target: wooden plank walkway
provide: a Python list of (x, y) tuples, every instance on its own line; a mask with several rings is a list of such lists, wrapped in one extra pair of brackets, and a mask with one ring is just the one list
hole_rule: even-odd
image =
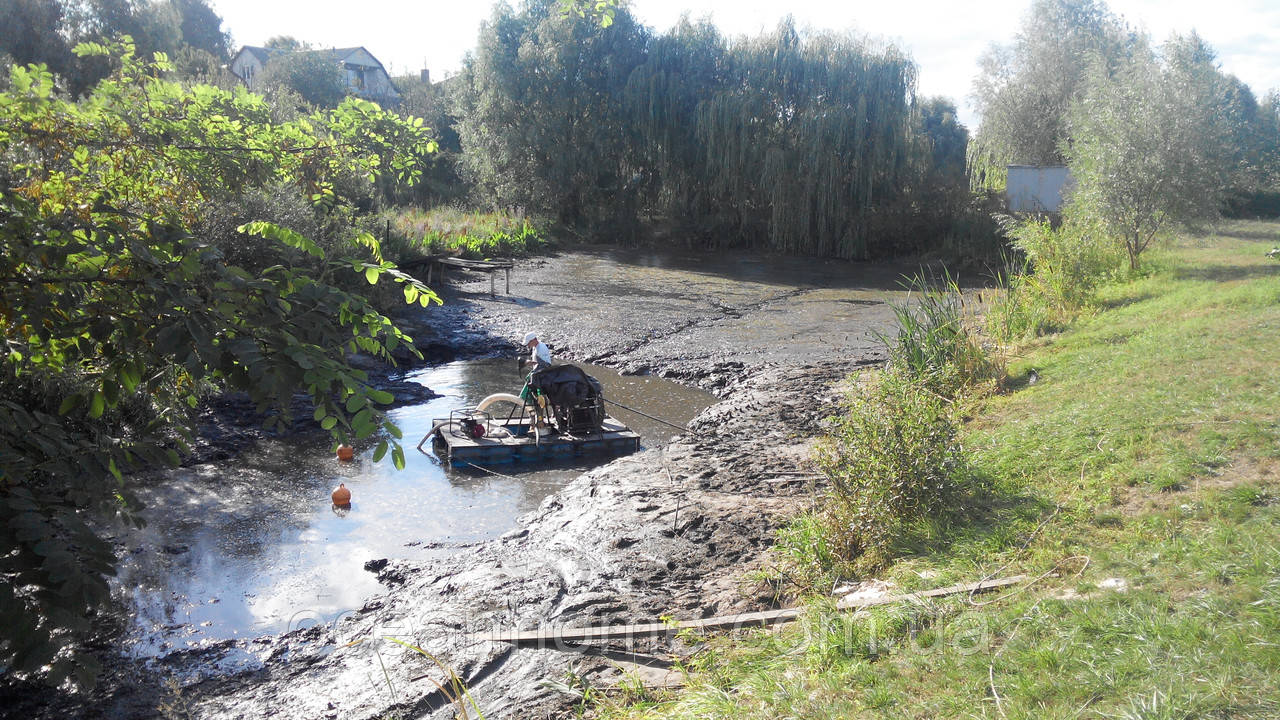
[[(479, 637), (484, 640), (542, 647), (555, 647), (563, 643), (581, 643), (669, 635), (684, 630), (717, 630), (767, 626), (796, 620), (805, 608), (788, 608), (668, 623), (649, 623), (619, 626), (576, 628), (551, 627), (528, 631), (501, 631)], [(1024, 574), (1010, 577), (956, 585), (924, 591), (882, 597), (846, 604), (844, 600), (836, 605), (841, 609), (860, 609), (908, 601), (914, 601), (963, 593), (984, 592), (1020, 583), (1027, 579)]]
[(510, 294), (510, 273), (515, 262), (508, 260), (497, 260), (491, 261), (473, 260), (449, 256), (435, 255), (405, 263), (400, 266), (404, 270), (425, 266), (428, 268), (427, 285), (431, 285), (436, 269), (439, 268), (441, 283), (445, 278), (445, 268), (450, 267), (490, 274), (491, 296), (496, 296), (495, 272), (502, 270), (505, 274), (505, 294)]

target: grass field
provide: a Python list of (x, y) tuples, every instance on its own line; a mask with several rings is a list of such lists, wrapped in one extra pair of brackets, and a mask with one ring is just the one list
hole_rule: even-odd
[(1203, 237), (1188, 237), (1149, 257), (1143, 278), (1100, 288), (1095, 309), (1064, 330), (1012, 352), (1009, 390), (989, 398), (966, 423), (962, 436), (972, 492), (944, 517), (918, 522), (897, 542), (896, 560), (882, 577), (905, 590), (1025, 572), (1033, 580), (1007, 593), (848, 613), (834, 611), (829, 600), (814, 599), (803, 623), (708, 640), (707, 649), (690, 662), (687, 689), (671, 696), (636, 694), (602, 702), (592, 710), (611, 717), (706, 718), (988, 717), (993, 718), (1280, 718), (1280, 263), (1263, 255), (1280, 242), (1280, 223), (1233, 223)]

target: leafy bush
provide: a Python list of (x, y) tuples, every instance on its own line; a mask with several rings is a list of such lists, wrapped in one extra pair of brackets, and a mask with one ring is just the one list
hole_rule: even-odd
[(781, 551), (790, 569), (790, 580), (801, 587), (808, 588), (829, 587), (835, 577), (839, 575), (838, 569), (843, 568), (847, 557), (846, 548), (836, 546), (827, 522), (827, 514), (820, 512), (807, 512), (799, 515), (778, 531), (775, 549)]
[(1052, 332), (1064, 326), (1088, 307), (1095, 286), (1119, 266), (1121, 257), (1115, 245), (1102, 233), (1088, 224), (1068, 222), (1056, 230), (1045, 220), (1028, 220), (1011, 227), (1009, 233), (1013, 246), (1022, 258), (1020, 266), (1012, 262), (1000, 279), (1004, 294), (988, 311), (988, 329), (998, 338), (1008, 341)]
[[(369, 287), (390, 277), (407, 303), (436, 300), (428, 288), (382, 261), (374, 238), (351, 227), (354, 208), (341, 180), (390, 173), (406, 184), (418, 178), (417, 161), (434, 146), (423, 129), (357, 98), (297, 121), (274, 123), (265, 100), (240, 88), (229, 91), (206, 85), (182, 86), (163, 77), (172, 67), (163, 57), (143, 63), (127, 38), (116, 44), (79, 46), (79, 54), (116, 67), (82, 102), (57, 95), (53, 75), (42, 66), (11, 67), (8, 89), (0, 97), (0, 286), (5, 352), (0, 376), (0, 588), (0, 666), (10, 678), (91, 683), (95, 672), (90, 655), (77, 645), (108, 596), (112, 549), (106, 537), (114, 518), (132, 518), (126, 475), (176, 462), (190, 441), (200, 392), (209, 387), (243, 390), (275, 426), (287, 423), (297, 390), (311, 396), (315, 419), (337, 441), (383, 436), (375, 461), (389, 450), (397, 467), (405, 465), (399, 430), (378, 406), (392, 403), (392, 395), (369, 385), (368, 373), (347, 363), (346, 353), (359, 350), (385, 359), (412, 342), (359, 291), (346, 290), (335, 278)], [(214, 224), (245, 219), (212, 212), (259, 193), (263, 215), (224, 233)], [(326, 227), (345, 221), (343, 232), (315, 239), (269, 220), (309, 216)], [(296, 201), (301, 195), (319, 210), (311, 214)]]
[(779, 534), (777, 548), (790, 560), (792, 579), (805, 588), (819, 587), (837, 578), (879, 568), (889, 559), (891, 546), (910, 522), (942, 512), (959, 486), (960, 446), (957, 440), (961, 411), (968, 398), (984, 393), (1002, 373), (1002, 366), (986, 354), (967, 326), (964, 297), (954, 280), (945, 274), (942, 283), (930, 283), (921, 275), (905, 281), (911, 292), (904, 303), (892, 305), (900, 327), (896, 336), (884, 339), (889, 347), (889, 362), (883, 372), (862, 377), (848, 397), (848, 411), (840, 418), (818, 451), (817, 463), (831, 485), (819, 510), (799, 516)]
[(890, 544), (903, 523), (942, 510), (955, 487), (953, 471), (959, 461), (958, 424), (953, 403), (928, 388), (908, 369), (892, 366), (878, 376), (862, 384), (850, 396), (849, 412), (840, 419), (818, 457), (819, 466), (831, 482), (831, 491), (822, 513), (827, 536), (824, 541), (831, 551), (812, 558), (820, 563), (832, 562), (832, 556), (853, 562), (851, 569), (871, 569), (885, 562)]

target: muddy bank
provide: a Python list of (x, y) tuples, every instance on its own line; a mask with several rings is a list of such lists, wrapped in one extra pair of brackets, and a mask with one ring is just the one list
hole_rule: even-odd
[(632, 372), (674, 377), (713, 390), (724, 399), (690, 423), (690, 432), (668, 446), (625, 457), (584, 474), (521, 520), (521, 527), (497, 540), (446, 548), (452, 555), (412, 561), (394, 557), (367, 565), (386, 592), (336, 620), (279, 636), (235, 640), (149, 662), (108, 660), (108, 675), (86, 713), (112, 717), (153, 716), (160, 701), (179, 703), (191, 717), (381, 718), (453, 715), (435, 684), (444, 676), (428, 659), (384, 638), (392, 637), (416, 645), (456, 670), (489, 718), (540, 717), (565, 711), (571, 700), (540, 683), (564, 680), (571, 665), (590, 676), (617, 672), (612, 661), (596, 656), (513, 647), (476, 638), (489, 630), (692, 618), (764, 607), (773, 601), (770, 589), (746, 582), (781, 522), (807, 503), (813, 489), (804, 477), (809, 450), (838, 403), (836, 384), (857, 366), (882, 359), (875, 333), (889, 330), (892, 314), (882, 301), (895, 293), (902, 268), (758, 257), (726, 261), (589, 249), (517, 265), (510, 296), (489, 297), (487, 277), (454, 278), (445, 307), (405, 322), (421, 348), (437, 357), (513, 353), (515, 340), (527, 330), (537, 330), (562, 360), (590, 360)]
[[(568, 699), (538, 684), (543, 680), (562, 681), (571, 663), (588, 675), (613, 673), (616, 666), (607, 659), (548, 649), (526, 649), (478, 639), (477, 634), (497, 629), (637, 622), (665, 617), (694, 618), (766, 606), (773, 600), (770, 589), (745, 581), (781, 521), (809, 499), (809, 482), (793, 474), (806, 468), (807, 451), (836, 402), (829, 388), (851, 369), (844, 362), (771, 367), (730, 388), (731, 400), (711, 408), (693, 422), (691, 434), (669, 446), (624, 458), (582, 476), (525, 518), (523, 527), (499, 540), (469, 548), (450, 558), (416, 564), (393, 560), (371, 567), (389, 591), (341, 621), (235, 649), (263, 655), (262, 668), (232, 677), (210, 677), (187, 687), (184, 697), (200, 717), (381, 717), (388, 714), (452, 716), (446, 700), (430, 682), (445, 679), (431, 661), (382, 638), (394, 637), (418, 646), (447, 663), (464, 679), (488, 718), (541, 717), (564, 710)], [(191, 660), (172, 656), (168, 664), (176, 675), (193, 672)]]
[(207, 715), (249, 718), (274, 708), (291, 717), (451, 716), (448, 701), (430, 681), (444, 681), (443, 673), (423, 656), (382, 639), (390, 635), (416, 645), (454, 668), (488, 717), (539, 717), (564, 711), (570, 700), (539, 683), (563, 680), (570, 665), (586, 675), (616, 673), (616, 664), (605, 658), (484, 641), (476, 635), (495, 629), (642, 622), (665, 616), (690, 618), (765, 607), (774, 601), (771, 590), (746, 581), (782, 521), (808, 501), (812, 488), (804, 476), (811, 446), (838, 405), (837, 383), (858, 365), (881, 359), (876, 333), (890, 329), (891, 314), (882, 301), (896, 290), (901, 269), (756, 258), (717, 267), (713, 273), (696, 257), (655, 258), (609, 250), (589, 250), (524, 264), (516, 269), (511, 296), (489, 297), (484, 277), (454, 283), (450, 308), (498, 344), (534, 329), (564, 358), (610, 364), (628, 371), (682, 378), (714, 390), (725, 399), (691, 422), (690, 433), (668, 446), (627, 457), (583, 475), (524, 519), (519, 530), (451, 557), (417, 565), (393, 559), (376, 571), (389, 591), (347, 619), (274, 640), (270, 651), (289, 662), (267, 660), (261, 670), (232, 678), (211, 678), (189, 687), (189, 701)]
[(654, 373), (718, 390), (768, 364), (827, 361), (856, 362), (882, 351), (876, 334), (891, 330), (894, 317), (884, 300), (903, 296), (900, 278), (916, 269), (908, 265), (857, 263), (764, 255), (713, 256), (703, 253), (678, 254), (590, 247), (521, 263), (513, 271), (510, 294), (490, 298), (486, 276), (453, 276), (447, 294), (451, 316), (485, 333), (463, 335), (484, 350), (486, 342), (509, 348), (528, 331), (536, 331), (559, 357), (617, 367), (625, 373)]

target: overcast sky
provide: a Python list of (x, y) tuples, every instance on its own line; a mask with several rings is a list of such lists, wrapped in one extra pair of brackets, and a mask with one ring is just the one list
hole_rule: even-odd
[[(632, 0), (630, 9), (644, 24), (664, 32), (686, 11), (694, 18), (710, 17), (726, 35), (754, 35), (773, 28), (785, 13), (793, 14), (799, 26), (853, 31), (884, 38), (907, 50), (919, 65), (919, 93), (949, 97), (958, 104), (962, 121), (971, 126), (976, 122), (968, 100), (980, 55), (993, 43), (1009, 44), (1031, 0), (945, 0), (868, 0), (766, 2), (762, 0)], [(396, 76), (429, 68), (436, 79), (459, 69), (464, 55), (475, 46), (480, 23), (491, 15), (492, 4), (463, 0), (448, 2), (379, 0), (357, 3), (328, 0), (211, 0), (237, 45), (260, 45), (273, 35), (290, 35), (320, 46), (364, 46)], [(1280, 85), (1280, 0), (1114, 0), (1107, 5), (1131, 25), (1147, 30), (1158, 43), (1173, 32), (1197, 31), (1218, 53), (1221, 67), (1247, 83), (1259, 97)]]

